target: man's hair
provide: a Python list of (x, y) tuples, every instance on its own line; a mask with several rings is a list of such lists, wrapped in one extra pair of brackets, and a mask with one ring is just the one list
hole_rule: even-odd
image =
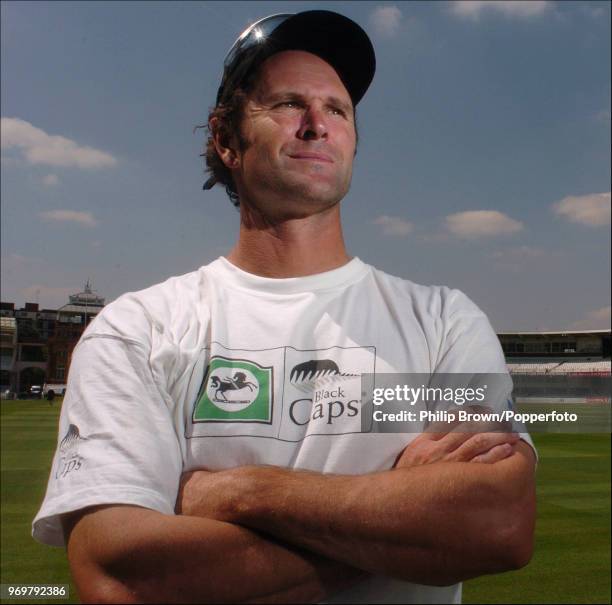
[[(239, 206), (238, 195), (231, 171), (223, 162), (217, 152), (214, 142), (214, 137), (217, 133), (227, 145), (237, 142), (240, 151), (244, 151), (247, 147), (248, 143), (242, 134), (241, 126), (248, 94), (242, 89), (236, 89), (226, 103), (218, 105), (210, 110), (206, 127), (208, 131), (203, 157), (205, 157), (205, 166), (208, 173), (219, 183), (224, 185), (231, 202), (235, 207)], [(216, 133), (211, 127), (212, 118), (217, 118)]]
[[(207, 124), (195, 128), (206, 128), (208, 132), (204, 150), (200, 157), (205, 157), (205, 170), (219, 183), (225, 186), (226, 192), (232, 204), (238, 209), (240, 203), (237, 190), (230, 170), (223, 162), (217, 152), (214, 142), (214, 134), (219, 134), (224, 142), (229, 145), (235, 142), (242, 153), (248, 146), (248, 141), (244, 138), (241, 127), (247, 100), (250, 92), (253, 88), (258, 76), (259, 69), (253, 71), (239, 87), (235, 88), (226, 101), (210, 109)], [(356, 154), (358, 138), (356, 109), (353, 107), (356, 139), (355, 155)], [(211, 128), (210, 123), (212, 118), (217, 118), (216, 133)]]

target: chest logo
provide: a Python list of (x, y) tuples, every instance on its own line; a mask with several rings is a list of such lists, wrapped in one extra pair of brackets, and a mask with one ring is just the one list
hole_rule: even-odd
[(247, 359), (233, 359), (215, 355), (210, 361), (203, 383), (201, 391), (195, 406), (193, 418), (194, 422), (241, 422), (272, 423), (273, 399), (273, 367), (264, 367)]

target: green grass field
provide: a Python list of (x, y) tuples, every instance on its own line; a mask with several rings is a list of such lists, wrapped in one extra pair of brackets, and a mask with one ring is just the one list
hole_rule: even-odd
[[(530, 565), (520, 571), (475, 579), (464, 584), (464, 603), (609, 603), (611, 599), (610, 584), (611, 555), (610, 528), (610, 461), (611, 445), (610, 434), (586, 435), (533, 435), (540, 457), (538, 471), (538, 518), (535, 555)], [(71, 583), (64, 550), (40, 545), (31, 538), (31, 522), (43, 498), (55, 444), (60, 402), (51, 407), (46, 401), (1, 401), (1, 583)], [(48, 600), (49, 603), (78, 602), (72, 584), (70, 600)]]

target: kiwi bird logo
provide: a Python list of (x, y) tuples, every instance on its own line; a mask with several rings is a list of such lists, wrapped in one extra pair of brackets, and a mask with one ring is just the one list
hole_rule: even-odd
[(356, 374), (341, 372), (339, 367), (335, 361), (328, 359), (314, 359), (298, 364), (291, 369), (290, 378), (291, 383), (298, 387), (301, 385), (311, 385), (315, 382), (335, 382), (339, 379), (344, 379), (357, 377), (361, 374)]
[(79, 440), (86, 440), (86, 438), (80, 436), (79, 428), (75, 424), (70, 424), (67, 432), (65, 436), (60, 443), (60, 450), (64, 455), (71, 450), (77, 445)]

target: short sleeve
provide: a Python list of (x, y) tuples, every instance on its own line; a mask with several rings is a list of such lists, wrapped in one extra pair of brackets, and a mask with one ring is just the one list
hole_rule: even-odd
[[(486, 315), (464, 294), (457, 290), (447, 290), (443, 293), (442, 316), (444, 331), (444, 338), (435, 370), (435, 374), (496, 375), (489, 381), (488, 406), (496, 412), (513, 409), (513, 385), (499, 340)], [(531, 438), (522, 425), (516, 424), (516, 429), (520, 434), (521, 438), (531, 446), (537, 458), (537, 452)]]
[(59, 546), (65, 544), (59, 515), (93, 505), (112, 504), (128, 504), (141, 506), (167, 514), (173, 514), (182, 467), (182, 456), (172, 413), (153, 378), (145, 345), (126, 337), (109, 334), (86, 333), (74, 351), (67, 390), (60, 417), (58, 442), (43, 503), (33, 522), (33, 537), (43, 543)]
[(441, 373), (508, 373), (503, 352), (498, 339), (486, 315), (464, 294), (457, 290), (447, 290), (443, 293), (442, 316), (444, 331), (443, 345), (440, 349), (435, 371)]

